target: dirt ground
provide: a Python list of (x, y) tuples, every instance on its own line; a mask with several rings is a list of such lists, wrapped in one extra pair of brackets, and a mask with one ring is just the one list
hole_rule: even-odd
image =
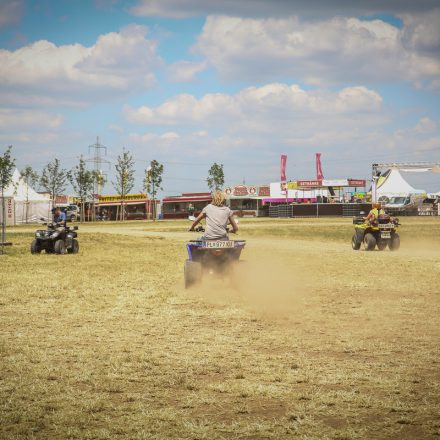
[(397, 252), (351, 251), (351, 219), (241, 220), (239, 238), (246, 240), (241, 288), (231, 287), (228, 280), (207, 279), (199, 286), (187, 291), (183, 286), (183, 263), (186, 257), (185, 242), (193, 237), (185, 221), (108, 223), (79, 226), (80, 253), (76, 255), (30, 255), (29, 248), (34, 226), (19, 227), (8, 230), (8, 238), (14, 244), (0, 260), (0, 439), (369, 439), (439, 439), (440, 428), (440, 218), (403, 218), (400, 233), (403, 247)]

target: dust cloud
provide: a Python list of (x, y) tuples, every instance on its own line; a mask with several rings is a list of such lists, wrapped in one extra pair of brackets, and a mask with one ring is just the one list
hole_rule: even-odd
[(246, 308), (259, 315), (270, 318), (282, 318), (296, 316), (304, 310), (306, 300), (312, 294), (316, 280), (313, 275), (313, 268), (302, 262), (293, 262), (289, 258), (289, 262), (281, 257), (270, 255), (253, 255), (248, 259), (240, 262), (235, 267), (231, 267), (231, 271), (223, 276), (213, 275), (205, 273), (201, 282), (189, 290), (189, 294), (200, 297), (209, 302), (220, 305), (227, 304)]

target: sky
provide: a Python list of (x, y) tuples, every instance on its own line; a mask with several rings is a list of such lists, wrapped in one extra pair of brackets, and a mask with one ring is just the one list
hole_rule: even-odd
[[(144, 171), (153, 158), (164, 164), (163, 196), (207, 189), (206, 176), (213, 162), (224, 164), (226, 184), (265, 184), (279, 180), (280, 154), (287, 154), (287, 176), (290, 180), (315, 178), (315, 153), (321, 153), (324, 178), (370, 178), (372, 162), (440, 161), (440, 3), (435, 0), (370, 0), (366, 1), (334, 0), (89, 0), (0, 0), (0, 153), (11, 144), (19, 170), (28, 165), (39, 171), (56, 156), (67, 170), (75, 166), (81, 156), (90, 160), (90, 147), (98, 138), (108, 151), (102, 168), (109, 178), (103, 193), (115, 193), (112, 183), (116, 158), (126, 148), (135, 158), (136, 182), (132, 192), (141, 192)], [(440, 191), (440, 174), (404, 174), (412, 185), (428, 191)]]

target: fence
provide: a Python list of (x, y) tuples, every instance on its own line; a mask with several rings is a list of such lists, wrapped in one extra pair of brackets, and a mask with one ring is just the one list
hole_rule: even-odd
[(277, 218), (278, 217), (311, 217), (334, 216), (340, 216), (347, 217), (358, 216), (361, 212), (368, 213), (371, 209), (371, 204), (366, 203), (364, 204), (335, 204), (318, 203), (314, 204), (306, 204), (290, 205), (282, 204), (269, 207), (269, 217)]

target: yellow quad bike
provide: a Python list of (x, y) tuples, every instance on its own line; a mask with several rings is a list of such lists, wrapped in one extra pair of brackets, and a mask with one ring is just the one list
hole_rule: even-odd
[(397, 218), (392, 218), (386, 214), (381, 216), (373, 222), (368, 221), (362, 216), (352, 218), (355, 229), (355, 232), (352, 238), (352, 246), (353, 250), (359, 250), (362, 244), (364, 245), (364, 249), (368, 251), (374, 250), (376, 246), (380, 251), (385, 250), (387, 246), (392, 251), (398, 250), (400, 246), (400, 238), (396, 230), (400, 224)]

